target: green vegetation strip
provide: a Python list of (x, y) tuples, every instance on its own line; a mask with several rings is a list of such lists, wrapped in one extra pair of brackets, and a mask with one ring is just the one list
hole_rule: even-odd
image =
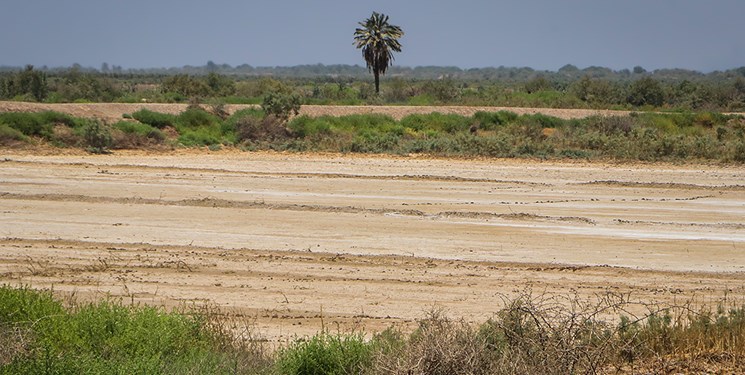
[[(103, 152), (111, 148), (183, 147), (206, 146), (213, 149), (230, 146), (247, 150), (310, 151), (352, 153), (424, 154), (453, 157), (517, 157), (563, 159), (664, 161), (713, 161), (727, 163), (745, 163), (745, 120), (742, 116), (708, 112), (694, 113), (633, 113), (629, 116), (607, 117), (600, 116), (568, 120), (542, 115), (520, 115), (510, 112), (478, 112), (472, 116), (434, 113), (409, 115), (398, 121), (388, 116), (371, 114), (334, 117), (330, 116), (315, 117), (301, 116), (288, 120), (287, 113), (267, 114), (261, 109), (247, 109), (228, 115), (219, 107), (205, 108), (193, 106), (178, 115), (164, 114), (143, 109), (129, 115), (129, 120), (106, 126), (97, 121), (80, 119), (53, 112), (29, 113), (0, 113), (0, 145), (41, 139), (62, 147), (83, 147), (93, 152)], [(288, 104), (286, 112), (292, 110), (294, 104)]]
[[(128, 306), (114, 300), (82, 304), (68, 301), (68, 306), (53, 298), (52, 292), (5, 286), (0, 288), (0, 374), (121, 374), (125, 373), (174, 374), (536, 374), (600, 373), (613, 369), (655, 369), (665, 361), (689, 370), (717, 368), (733, 373), (745, 370), (745, 307), (720, 305), (716, 310), (695, 309), (689, 304), (666, 307), (647, 305), (648, 313), (637, 317), (626, 312), (634, 305), (624, 296), (610, 294), (593, 302), (581, 301), (576, 298), (525, 294), (505, 302), (505, 307), (484, 323), (477, 325), (450, 319), (437, 310), (428, 313), (413, 332), (407, 333), (391, 328), (369, 337), (361, 333), (323, 332), (311, 337), (298, 338), (272, 350), (267, 342), (257, 339), (250, 326), (237, 338), (235, 322), (227, 324), (224, 315), (214, 309), (167, 311), (160, 307)], [(613, 324), (600, 317), (620, 313), (619, 321)]]

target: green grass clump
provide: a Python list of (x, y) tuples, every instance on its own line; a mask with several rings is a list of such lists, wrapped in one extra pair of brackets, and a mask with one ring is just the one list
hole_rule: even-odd
[(190, 108), (178, 115), (175, 119), (176, 128), (180, 131), (186, 129), (194, 129), (208, 127), (218, 127), (221, 121), (220, 118), (200, 108)]
[(224, 130), (231, 130), (222, 128), (222, 122), (220, 118), (201, 109), (193, 108), (185, 111), (178, 115), (175, 120), (176, 128), (180, 134), (179, 141), (183, 146), (206, 146), (234, 142), (235, 136), (234, 132), (224, 133)]
[(0, 144), (10, 144), (16, 142), (24, 142), (28, 141), (28, 137), (18, 130), (11, 127), (3, 123), (0, 123)]
[(49, 139), (52, 137), (52, 130), (55, 125), (65, 125), (69, 127), (79, 127), (85, 124), (85, 120), (74, 118), (71, 116), (57, 112), (48, 111), (42, 112), (6, 112), (0, 113), (0, 122), (20, 132), (26, 136), (37, 136)]
[(176, 116), (168, 114), (156, 112), (145, 109), (141, 109), (131, 114), (132, 118), (144, 124), (150, 125), (150, 126), (161, 129), (168, 126), (174, 126), (176, 121)]
[(373, 114), (368, 114), (364, 115), (350, 115), (337, 117), (331, 116), (312, 117), (306, 116), (300, 116), (295, 118), (289, 122), (288, 126), (297, 137), (302, 138), (312, 139), (316, 141), (323, 142), (323, 138), (331, 138), (349, 140), (360, 137), (365, 138), (390, 135), (399, 136), (403, 134), (404, 128), (390, 116)]
[(225, 374), (234, 373), (237, 365), (235, 357), (226, 348), (221, 348), (214, 332), (210, 331), (201, 316), (165, 312), (162, 308), (153, 307), (127, 306), (111, 301), (87, 304), (69, 311), (52, 298), (51, 292), (41, 292), (23, 288), (19, 289), (3, 286), (0, 290), (0, 330), (12, 334), (7, 342), (16, 350), (4, 351), (5, 358), (0, 358), (0, 374), (75, 374), (90, 373), (111, 374), (120, 373), (177, 374), (182, 373)]
[(264, 117), (264, 113), (261, 109), (257, 108), (248, 108), (237, 111), (231, 115), (225, 120), (221, 123), (221, 130), (223, 134), (229, 134), (237, 132), (237, 123), (242, 119), (248, 117), (257, 119), (261, 119)]
[(493, 112), (489, 112), (479, 111), (474, 114), (473, 119), (479, 124), (479, 128), (485, 130), (493, 130), (497, 128), (497, 126), (503, 125), (517, 121), (518, 115), (513, 112), (505, 111)]
[(127, 134), (135, 134), (144, 137), (149, 138), (160, 139), (164, 139), (165, 137), (162, 131), (150, 125), (146, 124), (129, 121), (120, 121), (112, 125), (112, 128), (117, 129)]
[(362, 374), (370, 367), (373, 353), (373, 347), (371, 343), (367, 342), (361, 334), (343, 335), (333, 335), (322, 333), (307, 339), (294, 342), (288, 347), (281, 350), (278, 355), (276, 367), (280, 374), (295, 375), (318, 374), (338, 375), (349, 374)]
[(415, 114), (404, 117), (400, 122), (403, 127), (412, 129), (416, 131), (431, 130), (437, 132), (444, 132), (453, 134), (459, 132), (467, 131), (474, 121), (471, 118), (459, 115), (451, 114), (443, 114), (435, 112), (436, 113), (424, 114)]

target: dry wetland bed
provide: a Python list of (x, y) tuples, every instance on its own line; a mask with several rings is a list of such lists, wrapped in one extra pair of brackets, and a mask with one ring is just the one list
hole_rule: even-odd
[(520, 160), (457, 160), (405, 157), (178, 150), (164, 153), (124, 152), (100, 156), (59, 150), (44, 156), (37, 151), (3, 150), (0, 159), (0, 283), (53, 289), (59, 294), (90, 300), (112, 297), (128, 302), (169, 306), (216, 305), (223, 311), (253, 322), (258, 333), (274, 342), (328, 330), (376, 332), (393, 325), (406, 329), (434, 309), (444, 309), (447, 315), (481, 323), (505, 306), (504, 301), (525, 292), (592, 299), (611, 292), (641, 303), (694, 303), (743, 302), (745, 293), (745, 166), (575, 163)]

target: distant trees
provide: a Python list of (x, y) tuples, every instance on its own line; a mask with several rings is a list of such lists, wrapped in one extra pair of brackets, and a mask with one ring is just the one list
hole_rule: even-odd
[(231, 79), (213, 72), (204, 77), (195, 77), (184, 74), (180, 74), (165, 78), (160, 89), (165, 93), (174, 93), (187, 98), (201, 98), (215, 96), (227, 96), (232, 95), (236, 92), (235, 82)]
[(41, 102), (46, 98), (48, 93), (47, 78), (45, 73), (34, 69), (33, 65), (27, 65), (22, 71), (5, 78), (0, 79), (0, 98), (4, 98), (9, 99), (21, 96), (28, 96), (37, 102)]
[(401, 52), (402, 47), (398, 39), (402, 37), (404, 33), (400, 27), (388, 23), (389, 16), (373, 12), (371, 17), (359, 23), (362, 27), (356, 29), (354, 35), (355, 45), (358, 49), (362, 49), (362, 54), (368, 68), (374, 74), (376, 94), (380, 92), (379, 78), (380, 74), (384, 74), (394, 59), (393, 52)]
[(53, 92), (50, 96), (50, 100), (56, 102), (70, 102), (79, 101), (102, 102), (109, 102), (113, 101), (122, 94), (121, 88), (117, 81), (104, 75), (89, 71), (84, 71), (78, 66), (73, 68), (59, 75), (54, 81), (50, 82), (50, 88)]
[(664, 103), (665, 95), (663, 88), (658, 81), (650, 77), (644, 77), (633, 82), (629, 90), (628, 103), (637, 106), (643, 106), (647, 105), (656, 106), (660, 106)]
[(421, 66), (413, 68), (390, 65), (386, 73), (395, 77), (375, 84), (367, 79), (374, 66), (311, 65), (291, 67), (233, 68), (224, 64), (208, 64), (204, 66), (176, 68), (165, 70), (124, 70), (116, 65), (102, 64), (99, 69), (74, 66), (70, 68), (24, 67), (0, 67), (0, 100), (36, 101), (53, 103), (74, 102), (195, 102), (243, 104), (260, 104), (270, 93), (293, 94), (304, 104), (400, 104), (421, 105), (444, 104), (490, 106), (632, 109), (636, 107), (704, 111), (745, 111), (745, 67), (707, 73), (678, 69), (661, 69), (647, 71), (640, 67), (616, 71), (595, 66), (580, 69), (573, 65), (566, 65), (555, 71), (505, 67), (464, 69), (456, 67)]
[(622, 89), (619, 85), (607, 80), (597, 79), (593, 79), (586, 75), (571, 85), (570, 90), (579, 100), (595, 105), (620, 104), (623, 100), (621, 96)]

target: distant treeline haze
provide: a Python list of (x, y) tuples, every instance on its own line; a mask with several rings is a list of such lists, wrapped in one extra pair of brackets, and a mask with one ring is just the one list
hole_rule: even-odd
[(334, 104), (357, 105), (387, 104), (406, 105), (458, 105), (669, 110), (682, 111), (745, 111), (745, 67), (705, 74), (694, 71), (678, 69), (664, 69), (648, 71), (639, 66), (618, 71), (600, 67), (578, 68), (569, 64), (556, 71), (541, 71), (528, 68), (482, 68), (465, 70), (455, 67), (392, 67), (381, 82), (381, 94), (377, 95), (370, 75), (365, 67), (345, 65), (306, 65), (290, 67), (254, 67), (247, 65), (233, 67), (210, 62), (206, 65), (163, 69), (126, 69), (104, 63), (98, 70), (77, 65), (64, 68), (0, 67), (0, 100), (32, 101), (53, 103), (70, 102), (183, 102), (260, 103), (269, 92), (294, 93), (300, 96), (304, 104)]

